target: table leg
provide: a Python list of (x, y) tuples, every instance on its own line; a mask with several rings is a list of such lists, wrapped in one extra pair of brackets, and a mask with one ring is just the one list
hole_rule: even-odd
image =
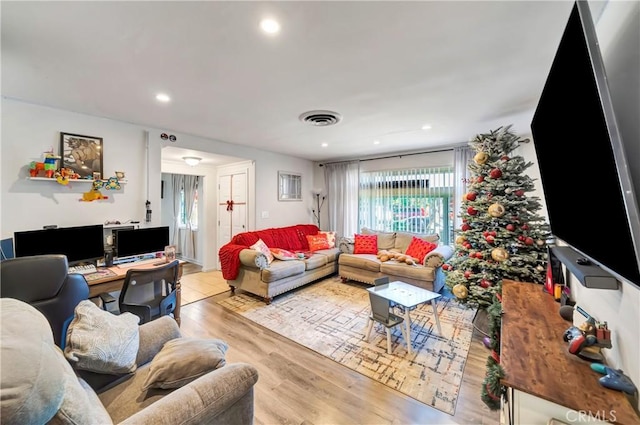
[(443, 336), (440, 323), (438, 314), (437, 307), (435, 300), (430, 300), (434, 314), (435, 319), (438, 330), (439, 335), (442, 336)]
[(407, 348), (408, 354), (412, 354), (412, 343), (410, 329), (411, 321), (408, 307), (404, 307), (404, 314), (406, 330), (407, 346)]

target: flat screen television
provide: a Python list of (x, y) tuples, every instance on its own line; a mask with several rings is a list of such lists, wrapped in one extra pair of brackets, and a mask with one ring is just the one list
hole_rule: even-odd
[[(575, 2), (564, 31), (531, 124), (532, 133), (552, 234), (617, 278), (640, 286), (640, 225), (638, 200), (635, 190), (640, 190), (640, 183), (633, 179), (620, 129), (617, 123), (604, 65), (600, 51), (594, 25), (587, 2)], [(637, 138), (625, 143), (639, 143)], [(637, 86), (627, 90), (638, 90)]]
[(120, 258), (150, 254), (163, 251), (169, 243), (169, 226), (163, 226), (161, 227), (156, 227), (127, 230), (118, 230), (116, 240), (116, 256)]
[(69, 227), (16, 232), (14, 234), (14, 249), (16, 257), (51, 254), (66, 254), (69, 265), (73, 265), (85, 262), (93, 262), (104, 257), (104, 245), (103, 224), (96, 225)]

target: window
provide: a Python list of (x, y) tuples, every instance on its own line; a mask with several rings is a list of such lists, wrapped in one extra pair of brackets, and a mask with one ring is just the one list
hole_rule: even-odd
[[(179, 228), (187, 228), (188, 213), (186, 209), (185, 201), (184, 188), (180, 192), (180, 205)], [(198, 194), (197, 189), (194, 195), (194, 200), (193, 209), (190, 222), (192, 230), (197, 230), (198, 226)]]
[(453, 240), (453, 213), (454, 173), (451, 167), (428, 168), (366, 172), (360, 173), (359, 194), (359, 228), (366, 227), (378, 230), (391, 231), (403, 231), (415, 233), (439, 234), (443, 244), (451, 244)]

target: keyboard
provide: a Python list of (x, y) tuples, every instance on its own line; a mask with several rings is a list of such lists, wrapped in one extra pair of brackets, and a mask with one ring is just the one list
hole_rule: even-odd
[(71, 273), (75, 273), (84, 275), (89, 274), (96, 273), (97, 269), (95, 265), (79, 265), (77, 266), (71, 266), (68, 268), (68, 272)]
[(120, 269), (126, 269), (153, 263), (164, 264), (164, 263), (163, 259), (159, 258), (151, 258), (149, 259), (148, 259), (119, 264), (116, 266)]

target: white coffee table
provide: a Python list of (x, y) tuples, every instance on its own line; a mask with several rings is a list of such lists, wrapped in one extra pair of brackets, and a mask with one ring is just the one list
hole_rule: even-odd
[(419, 305), (429, 302), (432, 307), (439, 335), (442, 335), (441, 327), (438, 314), (435, 300), (442, 295), (401, 281), (393, 281), (386, 284), (367, 288), (367, 290), (394, 303), (404, 307), (404, 317), (406, 330), (408, 353), (411, 354), (412, 350), (410, 329), (411, 325), (410, 309)]

